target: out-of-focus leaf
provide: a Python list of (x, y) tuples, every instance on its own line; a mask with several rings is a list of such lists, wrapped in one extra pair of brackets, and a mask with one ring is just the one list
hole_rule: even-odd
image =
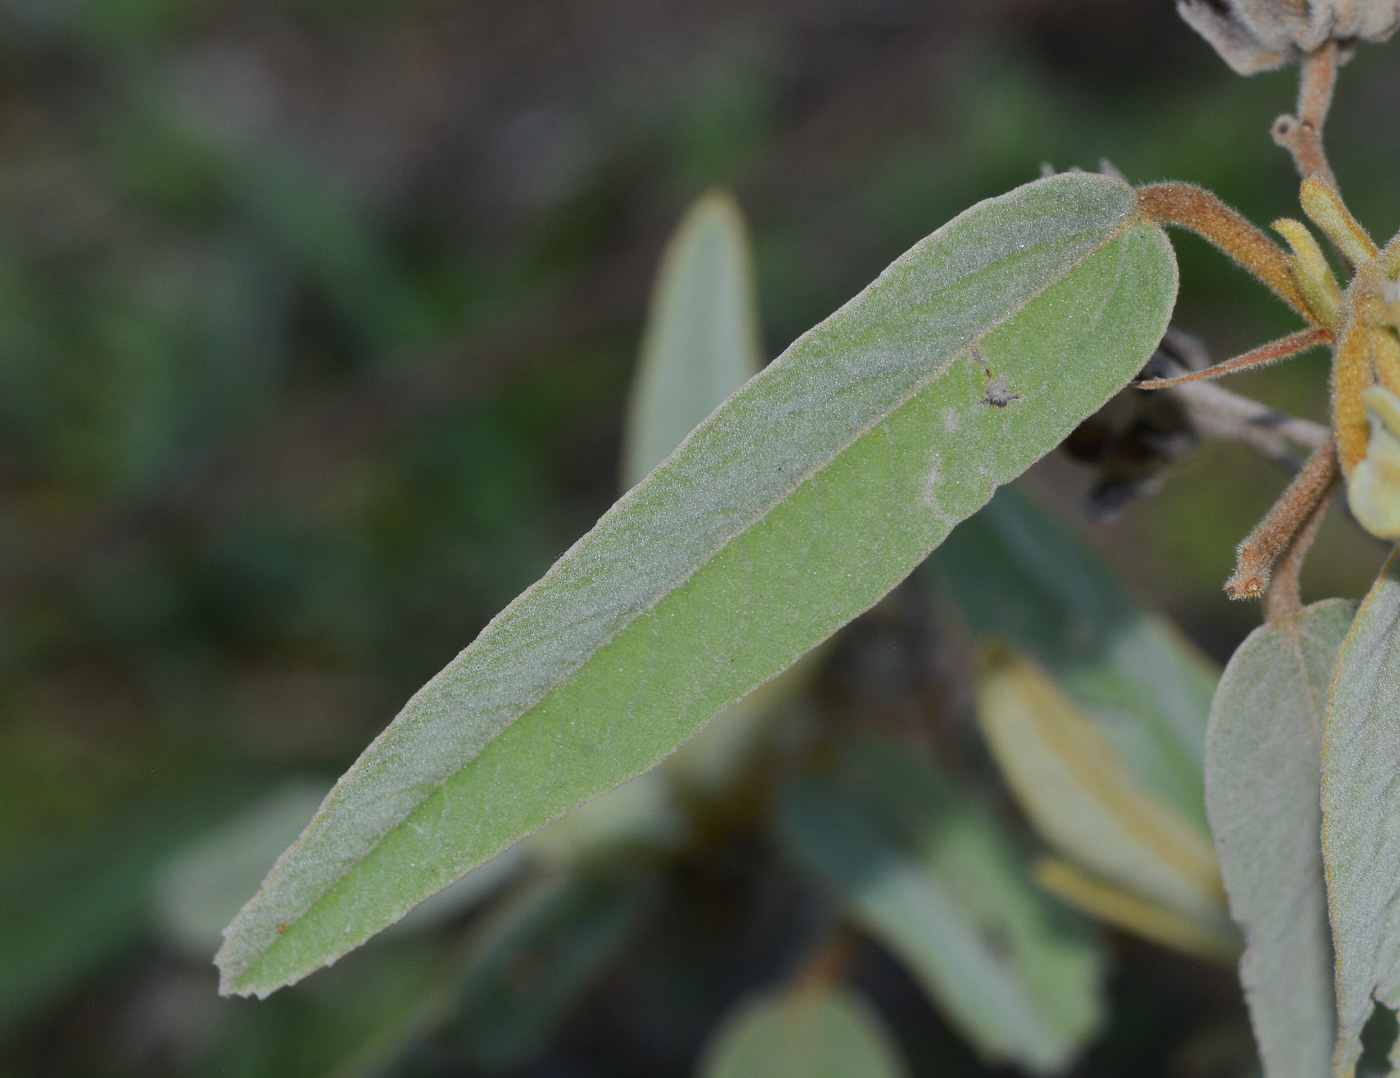
[[(298, 781), (286, 784), (172, 854), (156, 875), (153, 890), (155, 926), (167, 943), (195, 958), (208, 959), (222, 942), (222, 929), (237, 910), (241, 896), (257, 885), (282, 850), (295, 838), (328, 791), (324, 782)], [(497, 887), (522, 862), (514, 848), (497, 856), (421, 905), (393, 929), (404, 932), (425, 930), (463, 911)]]
[(1162, 231), (1141, 216), (1130, 187), (1099, 175), (1067, 174), (1044, 179), (970, 209), (904, 254), (862, 293), (806, 335), (732, 397), (418, 694), (339, 782), (310, 824), (234, 922), (219, 956), (223, 992), (265, 995), (341, 955), (522, 835), (656, 763), (718, 712), (780, 672), (900, 582), (954, 526), (1060, 440), (1139, 369), (1164, 330), (1175, 291), (1175, 259)]
[(623, 486), (627, 489), (640, 481), (678, 446), (687, 434), (762, 367), (761, 342), (748, 240), (739, 208), (730, 196), (716, 192), (704, 196), (691, 208), (665, 251), (653, 292), (628, 414), (623, 453)]
[(1309, 606), (1296, 622), (1258, 627), (1238, 648), (1224, 671), (1212, 709), (1206, 755), (1207, 807), (1232, 915), (1245, 934), (1246, 949), (1240, 963), (1240, 975), (1267, 1078), (1315, 1078), (1326, 1073), (1335, 1045), (1334, 962), (1328, 922), (1321, 844), (1320, 769), (1323, 718), (1332, 669), (1357, 607), (1353, 602), (1333, 600)]
[(227, 790), (204, 790), (202, 800), (175, 798), (79, 839), (0, 866), (0, 1038), (64, 990), (140, 937), (147, 925), (149, 894), (154, 875), (173, 850), (227, 801)]
[(839, 986), (821, 986), (749, 999), (724, 1020), (704, 1053), (696, 1078), (900, 1078), (907, 1074), (896, 1045), (879, 1017), (863, 998)]
[(1219, 671), (1165, 619), (1138, 604), (1090, 546), (1062, 521), (1016, 489), (1003, 490), (974, 518), (956, 530), (929, 560), (944, 594), (954, 601), (974, 631), (984, 637), (1009, 642), (1047, 668), (1114, 745), (1116, 752), (1139, 780), (1204, 827), (1203, 762), (1206, 723)]
[(538, 881), (493, 910), (464, 955), (453, 1035), (475, 1062), (488, 1068), (505, 1069), (520, 1065), (546, 1046), (554, 1030), (634, 932), (657, 894), (656, 879), (644, 870), (601, 864)]
[[(623, 436), (622, 490), (637, 484), (682, 442), (689, 432), (761, 368), (761, 347), (749, 246), (739, 207), (729, 195), (712, 191), (693, 206), (666, 247), (653, 291)], [(576, 808), (524, 841), (532, 854), (554, 864), (576, 862), (610, 846), (634, 843), (671, 849), (685, 839), (687, 826), (672, 794), (673, 777), (692, 788), (718, 791), (751, 751), (754, 738), (777, 682), (765, 685), (715, 717), (658, 770), (649, 771)]]
[(1114, 746), (1042, 668), (1006, 649), (992, 648), (979, 680), (978, 714), (986, 739), (1010, 787), (1038, 831), (1061, 853), (1101, 877), (1182, 915), (1222, 941), (1227, 951), (1234, 937), (1210, 840), (1204, 830), (1138, 781), (1117, 756)]
[(258, 880), (303, 825), (307, 812), (314, 812), (326, 793), (326, 784), (309, 781), (288, 784), (262, 798), (252, 806), (172, 853), (155, 875), (152, 891), (154, 926), (166, 943), (192, 957), (207, 958), (219, 947), (230, 910), (248, 879)]
[[(1377, 1000), (1393, 1010), (1400, 1009), (1400, 557), (1393, 552), (1357, 614), (1342, 646), (1333, 675), (1323, 734), (1322, 776), (1323, 850), (1336, 961), (1338, 1040), (1334, 1066), (1337, 1076), (1351, 1076), (1362, 1053), (1361, 1034)], [(1391, 1052), (1392, 1064), (1400, 1068), (1400, 1042)]]
[(901, 958), (950, 1021), (960, 1028), (988, 1061), (1016, 1063), (1036, 1073), (1056, 1073), (1068, 1066), (1098, 1027), (1103, 1015), (1100, 955), (1090, 939), (1060, 915), (1033, 887), (1014, 849), (965, 793), (951, 789), (933, 769), (893, 746), (870, 746), (846, 756), (837, 774), (800, 780), (783, 802), (779, 831), (790, 854), (840, 897), (850, 916)]
[(1059, 859), (1047, 856), (1039, 858), (1033, 868), (1034, 879), (1043, 888), (1101, 921), (1173, 949), (1221, 963), (1233, 963), (1240, 955), (1239, 942), (1213, 926), (1206, 927), (1163, 906)]
[(268, 1003), (255, 1005), (240, 1001), (222, 1001), (221, 1028), (194, 1064), (182, 1071), (190, 1078), (374, 1078), (391, 1072), (395, 1063), (450, 1015), (460, 977), (460, 953), (431, 938), (421, 936), (371, 948), (327, 972), (326, 976)]

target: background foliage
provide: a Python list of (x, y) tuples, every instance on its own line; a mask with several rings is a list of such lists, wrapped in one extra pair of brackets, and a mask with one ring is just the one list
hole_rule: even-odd
[[(181, 905), (180, 866), (229, 862), (216, 843), (270, 795), (311, 803), (411, 693), (595, 519), (615, 496), (621, 423), (649, 285), (665, 238), (693, 198), (718, 183), (733, 189), (753, 229), (767, 355), (835, 308), (911, 243), (969, 204), (1056, 168), (1110, 159), (1134, 182), (1169, 177), (1205, 183), (1258, 221), (1292, 210), (1297, 181), (1265, 131), (1293, 94), (1290, 73), (1239, 80), (1162, 4), (1040, 0), (722, 4), (312, 0), (234, 5), (186, 0), (0, 2), (0, 901), (0, 1074), (321, 1074), (395, 1058), (404, 1073), (688, 1074), (707, 1032), (736, 1001), (787, 976), (833, 915), (771, 852), (761, 785), (742, 789), (700, 816), (701, 838), (662, 871), (644, 858), (623, 873), (571, 868), (474, 917), (452, 909), (264, 1004), (215, 998), (208, 925)], [(806, 709), (813, 730), (887, 733), (919, 742), (1028, 841), (975, 731), (969, 634), (921, 576), (844, 634), (825, 655)], [(1218, 594), (1236, 543), (1283, 482), (1243, 449), (1206, 446), (1096, 538), (1113, 566), (1222, 662), (1258, 617)], [(1112, 935), (1106, 1025), (1075, 1074), (1242, 1074), (1253, 1052), (1232, 972)], [(1377, 235), (1396, 231), (1400, 130), (1385, 121), (1400, 86), (1392, 49), (1365, 50), (1345, 72), (1328, 140), (1351, 206)], [(1183, 240), (1180, 322), (1223, 356), (1286, 328), (1286, 313), (1201, 245)], [(849, 977), (878, 1003), (914, 1073), (978, 1073), (977, 1059), (882, 949), (857, 943)], [(1304, 580), (1312, 596), (1363, 594), (1382, 552), (1332, 520)], [(1235, 384), (1294, 413), (1322, 418), (1324, 361), (1316, 356)], [(1093, 476), (1054, 457), (1028, 480), (1073, 513)]]

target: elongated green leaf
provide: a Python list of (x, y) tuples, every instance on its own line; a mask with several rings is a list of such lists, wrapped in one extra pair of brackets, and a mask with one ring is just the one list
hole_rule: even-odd
[[(1378, 1000), (1393, 1010), (1400, 1009), (1400, 556), (1393, 553), (1361, 606), (1341, 648), (1332, 680), (1323, 734), (1322, 778), (1323, 850), (1336, 961), (1338, 1028), (1335, 1073), (1345, 1078), (1353, 1074), (1362, 1050), (1361, 1033)], [(1399, 1043), (1391, 1052), (1392, 1063), (1400, 1068)]]
[(1040, 667), (1002, 648), (990, 656), (979, 682), (978, 713), (984, 733), (1006, 779), (1038, 831), (1064, 855), (1107, 880), (1158, 903), (1227, 941), (1235, 935), (1225, 913), (1224, 896), (1209, 836), (1190, 819), (1136, 780), (1098, 729)]
[(725, 1019), (705, 1052), (696, 1078), (900, 1078), (907, 1074), (892, 1038), (881, 1020), (864, 999), (839, 986), (826, 986), (752, 998)]
[(1335, 1042), (1333, 963), (1320, 842), (1321, 816), (1319, 797), (1322, 726), (1328, 687), (1338, 651), (1355, 614), (1356, 603), (1333, 600), (1311, 605), (1295, 623), (1259, 627), (1239, 646), (1222, 676), (1211, 713), (1206, 762), (1208, 811), (1232, 915), (1245, 933), (1246, 947), (1239, 971), (1267, 1078), (1316, 1078), (1327, 1073)]
[(1009, 642), (1049, 670), (1113, 746), (1134, 777), (1204, 828), (1203, 760), (1206, 724), (1219, 670), (1159, 614), (1139, 604), (1087, 542), (1060, 519), (1014, 487), (1000, 491), (985, 508), (951, 535), (929, 560), (944, 594), (956, 604), (974, 631), (982, 636)]
[(780, 834), (789, 852), (841, 898), (850, 916), (903, 960), (946, 1016), (990, 1062), (1014, 1062), (1036, 1073), (1057, 1073), (1069, 1065), (1102, 1021), (1101, 960), (1091, 940), (1061, 917), (1033, 887), (1019, 858), (990, 818), (978, 811), (965, 793), (951, 789), (935, 771), (895, 746), (870, 746), (846, 757), (836, 775), (800, 781), (781, 807)]
[(1047, 178), (972, 208), (900, 257), (866, 290), (802, 338), (718, 410), (415, 697), (345, 776), (231, 927), (218, 958), (225, 992), (265, 994), (331, 961), (521, 835), (656, 763), (718, 712), (782, 670), (892, 588), (961, 520), (1056, 443), (1135, 373), (1163, 332), (1175, 290), (1175, 262), (1163, 233), (1139, 215), (1131, 189), (1103, 176), (1072, 174)]
[[(761, 335), (748, 238), (737, 204), (725, 193), (709, 193), (696, 203), (669, 244), (653, 294), (624, 437), (624, 489), (635, 484), (673, 452), (695, 426), (761, 369), (762, 361)], [(805, 684), (814, 669), (817, 652), (813, 653), (711, 719), (702, 730), (665, 761), (660, 779), (683, 791), (686, 800), (723, 798), (752, 760), (778, 712)]]
[(623, 488), (637, 484), (679, 445), (688, 433), (761, 368), (761, 342), (747, 236), (737, 205), (727, 194), (710, 193), (694, 204), (667, 248), (654, 288), (628, 415), (623, 454)]
[[(206, 959), (221, 943), (221, 929), (237, 911), (240, 898), (259, 883), (269, 863), (298, 835), (306, 820), (324, 798), (329, 782), (295, 779), (264, 795), (233, 817), (203, 833), (172, 854), (156, 874), (153, 887), (154, 925), (166, 943), (194, 958)], [(395, 925), (393, 932), (426, 931), (460, 914), (501, 886), (521, 865), (520, 847), (511, 847), (415, 908), (409, 916)]]
[[(636, 484), (676, 449), (690, 431), (762, 367), (748, 240), (738, 208), (730, 196), (712, 192), (695, 203), (668, 245), (653, 292), (623, 437), (623, 491)], [(719, 714), (660, 768), (640, 775), (585, 804), (530, 837), (530, 853), (556, 864), (575, 862), (607, 847), (628, 844), (670, 849), (685, 840), (687, 828), (671, 787), (677, 780), (691, 792), (722, 792), (726, 779), (746, 761), (779, 682), (770, 683)]]

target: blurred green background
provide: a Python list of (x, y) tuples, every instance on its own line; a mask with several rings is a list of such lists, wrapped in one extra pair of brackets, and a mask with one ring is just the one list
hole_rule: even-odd
[[(360, 956), (266, 1004), (217, 999), (215, 970), (162, 921), (158, 887), (172, 850), (288, 780), (330, 782), (409, 696), (598, 517), (615, 497), (620, 427), (650, 282), (664, 241), (692, 199), (715, 185), (734, 191), (753, 229), (763, 326), (770, 356), (853, 294), (901, 251), (970, 203), (1056, 169), (1112, 161), (1133, 183), (1175, 177), (1208, 185), (1260, 223), (1297, 211), (1293, 167), (1266, 135), (1273, 116), (1292, 107), (1293, 73), (1236, 79), (1162, 0), (751, 0), (747, 3), (620, 0), (246, 0), (0, 0), (0, 923), (0, 1075), (323, 1073), (316, 1041), (383, 1009), (441, 947)], [(532, 1056), (497, 1069), (539, 1075), (684, 1075), (720, 1009), (781, 967), (804, 906), (782, 879), (749, 871), (753, 840), (739, 833), (667, 883), (671, 900), (644, 924), (642, 953), (662, 955), (660, 974), (632, 950), (570, 1004)], [(1093, 526), (1109, 561), (1221, 662), (1258, 618), (1220, 593), (1238, 543), (1285, 480), (1244, 448), (1206, 445), (1114, 523)], [(1239, 1052), (1241, 1005), (1229, 974), (1121, 941), (1110, 1031), (1074, 1073), (1204, 1075)], [(819, 690), (855, 724), (919, 727), (936, 742), (970, 728), (963, 659), (894, 607), (853, 629)], [(1367, 49), (1344, 71), (1328, 142), (1349, 204), (1379, 237), (1400, 228), (1400, 59), (1394, 46)], [(1178, 238), (1184, 280), (1177, 320), (1223, 356), (1293, 328), (1286, 310), (1202, 243)], [(876, 954), (862, 960), (921, 1073), (981, 1073), (972, 1057)], [(1304, 576), (1309, 597), (1362, 594), (1383, 552), (1334, 518)], [(1324, 418), (1326, 359), (1320, 353), (1230, 385), (1301, 416)], [(1093, 476), (1056, 457), (1035, 469), (1030, 483), (1075, 513)], [(421, 1074), (495, 1073), (429, 1037), (402, 1066)], [(698, 956), (714, 938), (742, 952)]]

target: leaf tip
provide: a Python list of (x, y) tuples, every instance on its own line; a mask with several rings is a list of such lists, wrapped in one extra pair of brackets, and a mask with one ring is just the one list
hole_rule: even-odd
[[(297, 977), (285, 978), (273, 981), (258, 976), (258, 970), (267, 954), (267, 947), (259, 948), (250, 943), (241, 925), (244, 911), (240, 912), (223, 931), (224, 942), (214, 956), (213, 963), (219, 971), (218, 994), (222, 997), (256, 997), (263, 1000), (280, 988), (294, 982)], [(278, 925), (279, 934), (286, 929), (286, 925)]]

